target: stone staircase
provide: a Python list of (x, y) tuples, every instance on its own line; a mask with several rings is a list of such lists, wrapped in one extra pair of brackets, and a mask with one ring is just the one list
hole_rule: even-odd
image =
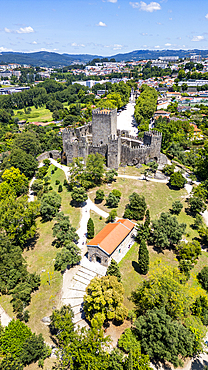
[(70, 304), (74, 313), (74, 318), (73, 320), (76, 328), (88, 327), (88, 324), (85, 319), (85, 315), (83, 309), (83, 299), (86, 292), (86, 289), (92, 279), (97, 276), (100, 277), (105, 276), (107, 268), (101, 265), (97, 262), (91, 262), (85, 257), (83, 257), (80, 264), (79, 268), (68, 287), (68, 291), (66, 295), (62, 298), (64, 304)]

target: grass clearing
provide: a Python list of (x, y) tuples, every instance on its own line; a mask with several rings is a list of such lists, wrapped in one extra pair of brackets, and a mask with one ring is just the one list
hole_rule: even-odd
[(90, 216), (92, 219), (94, 223), (94, 227), (95, 235), (100, 231), (106, 226), (106, 219), (104, 218), (100, 219), (100, 216), (98, 214), (91, 210), (90, 212)]
[(139, 176), (144, 173), (144, 170), (148, 168), (149, 168), (149, 166), (144, 164), (142, 164), (142, 167), (138, 168), (137, 168), (134, 166), (119, 167), (118, 172), (119, 175), (126, 175), (135, 176)]
[(29, 107), (31, 108), (31, 112), (27, 114), (28, 113), (25, 113), (24, 109), (15, 109), (14, 112), (15, 116), (19, 118), (19, 120), (26, 120), (29, 122), (38, 121), (42, 122), (43, 121), (49, 122), (53, 120), (52, 115), (52, 111), (51, 113), (49, 109), (46, 109), (45, 105), (42, 107), (40, 107), (36, 109), (35, 106)]
[[(122, 276), (122, 281), (124, 288), (124, 303), (128, 309), (132, 309), (135, 305), (128, 299), (130, 296), (132, 291), (135, 290), (139, 283), (140, 283), (149, 276), (145, 277), (137, 272), (138, 254), (138, 249), (139, 247), (137, 243), (134, 244), (130, 249), (122, 260), (119, 264), (120, 271)], [(178, 262), (173, 252), (171, 251), (165, 250), (164, 253), (159, 253), (151, 246), (148, 247), (150, 259), (150, 268), (149, 272), (154, 269), (155, 264), (162, 262), (174, 267), (178, 267)]]

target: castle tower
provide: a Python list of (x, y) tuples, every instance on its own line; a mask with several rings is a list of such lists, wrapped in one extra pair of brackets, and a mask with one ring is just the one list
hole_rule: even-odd
[(112, 134), (115, 138), (117, 135), (117, 109), (102, 109), (98, 108), (92, 111), (92, 145), (94, 146), (107, 145), (108, 143), (108, 137), (112, 136)]

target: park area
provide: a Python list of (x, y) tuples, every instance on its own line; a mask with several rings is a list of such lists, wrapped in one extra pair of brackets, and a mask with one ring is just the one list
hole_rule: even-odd
[[(54, 271), (54, 261), (58, 250), (52, 243), (54, 239), (52, 231), (54, 220), (45, 222), (42, 222), (41, 217), (38, 217), (37, 222), (37, 229), (35, 237), (28, 243), (23, 255), (26, 261), (30, 274), (35, 272), (41, 276), (41, 284), (38, 290), (32, 294), (31, 304), (27, 307), (30, 313), (30, 318), (28, 324), (32, 331), (37, 334), (42, 333), (47, 343), (52, 343), (47, 325), (44, 324), (41, 320), (42, 318), (50, 315), (54, 307), (60, 307), (61, 301), (61, 294), (63, 279), (62, 274), (58, 271)], [(78, 229), (81, 213), (79, 207), (71, 207), (71, 195), (63, 184), (65, 177), (64, 173), (61, 169), (57, 169), (52, 175), (50, 170), (54, 170), (54, 166), (52, 164), (48, 170), (48, 175), (50, 178), (50, 184), (57, 193), (58, 189), (58, 185), (56, 185), (56, 180), (59, 180), (63, 187), (63, 191), (60, 194), (62, 199), (61, 208), (65, 215), (69, 216), (70, 221), (75, 228)], [(2, 295), (0, 298), (0, 305), (3, 307), (10, 317), (14, 316), (11, 302), (12, 296), (8, 295)]]

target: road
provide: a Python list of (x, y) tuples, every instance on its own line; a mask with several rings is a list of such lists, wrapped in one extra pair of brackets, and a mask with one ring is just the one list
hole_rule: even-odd
[(138, 132), (137, 125), (136, 121), (134, 117), (134, 110), (135, 104), (133, 101), (133, 99), (130, 99), (130, 102), (129, 102), (121, 113), (118, 113), (117, 120), (117, 128), (120, 130), (126, 130), (130, 131), (130, 135), (135, 136), (137, 136)]

